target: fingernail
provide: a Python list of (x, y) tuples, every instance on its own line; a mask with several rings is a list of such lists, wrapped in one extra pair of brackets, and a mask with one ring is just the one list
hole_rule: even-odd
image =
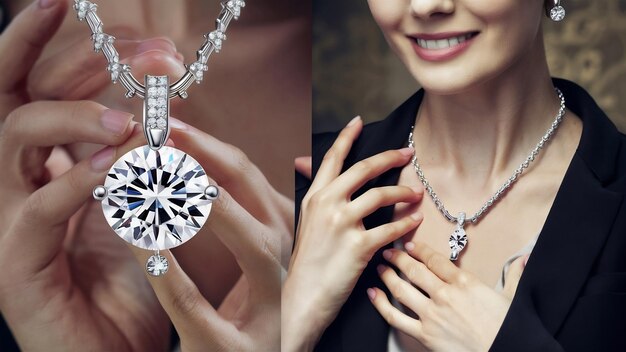
[(104, 128), (113, 133), (117, 135), (123, 134), (126, 130), (128, 126), (134, 115), (126, 112), (110, 109), (106, 109), (103, 113), (101, 117), (101, 122)]
[(56, 5), (57, 4), (57, 0), (38, 0), (38, 6), (42, 9), (47, 9), (52, 7)]
[(404, 244), (404, 246), (407, 251), (411, 251), (415, 248), (415, 244), (413, 242), (409, 241)]
[(179, 130), (183, 130), (187, 129), (187, 124), (186, 124), (180, 120), (173, 117), (169, 117), (169, 121), (168, 122), (170, 127), (175, 128)]
[(407, 156), (412, 156), (414, 152), (414, 149), (410, 147), (406, 147), (406, 148), (399, 149), (399, 151), (402, 155)]
[(391, 251), (391, 250), (388, 249), (383, 251), (383, 256), (386, 260), (390, 260), (393, 254)]
[(381, 274), (384, 272), (385, 268), (386, 267), (382, 265), (378, 265), (377, 267), (377, 271), (380, 275)]
[(423, 215), (420, 213), (413, 213), (409, 216), (413, 219), (417, 221), (419, 221), (423, 219)]
[(361, 118), (360, 116), (357, 116), (355, 117), (351, 120), (350, 121), (347, 125), (347, 127), (349, 127), (353, 125), (358, 121), (362, 119)]
[(109, 146), (97, 152), (92, 156), (91, 161), (91, 165), (93, 170), (97, 172), (109, 170), (113, 163), (114, 151), (115, 150), (113, 147)]
[(524, 261), (524, 267), (526, 266), (530, 255), (526, 255)]
[(177, 53), (176, 49), (173, 43), (168, 40), (160, 38), (162, 39), (150, 39), (143, 41), (138, 45), (136, 49), (136, 53), (139, 54), (153, 50), (159, 50), (168, 52), (174, 55), (178, 54)]
[(376, 291), (372, 288), (368, 288), (367, 290), (367, 294), (370, 300), (374, 300), (376, 296)]

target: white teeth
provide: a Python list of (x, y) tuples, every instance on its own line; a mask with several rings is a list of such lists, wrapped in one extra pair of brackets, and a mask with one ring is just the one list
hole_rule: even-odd
[(447, 39), (431, 40), (419, 39), (418, 37), (416, 40), (418, 46), (428, 49), (443, 49), (458, 45), (471, 38), (473, 34), (466, 34), (464, 35)]

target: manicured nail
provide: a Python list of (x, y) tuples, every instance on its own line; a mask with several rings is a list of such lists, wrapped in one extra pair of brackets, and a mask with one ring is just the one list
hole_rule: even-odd
[(92, 156), (91, 161), (91, 165), (93, 170), (97, 172), (105, 171), (111, 168), (113, 163), (114, 151), (115, 151), (114, 147), (109, 146), (97, 152)]
[(423, 219), (423, 215), (420, 213), (413, 213), (409, 216), (413, 219), (417, 221), (419, 221)]
[(368, 288), (367, 291), (368, 296), (370, 300), (374, 300), (376, 296), (376, 291), (372, 288)]
[(104, 111), (101, 117), (101, 122), (104, 128), (113, 133), (117, 135), (121, 135), (127, 130), (128, 126), (134, 115), (126, 112), (110, 109)]
[(186, 130), (187, 128), (187, 124), (186, 124), (180, 120), (173, 117), (170, 117), (168, 121), (170, 127), (180, 130)]
[(414, 149), (410, 147), (406, 147), (398, 150), (402, 155), (407, 156), (412, 156), (414, 152)]
[(413, 242), (409, 241), (404, 244), (404, 246), (407, 251), (411, 251), (415, 248), (415, 244)]
[(391, 259), (393, 254), (391, 250), (387, 249), (388, 250), (384, 250), (382, 254), (383, 254), (383, 256), (386, 260), (390, 260)]
[(59, 2), (56, 0), (38, 0), (38, 6), (42, 9), (47, 9), (52, 7), (56, 5)]
[(355, 117), (351, 120), (350, 121), (347, 125), (347, 127), (349, 127), (353, 125), (358, 121), (362, 119), (361, 118), (360, 116), (357, 116)]
[(383, 265), (378, 265), (377, 268), (377, 272), (380, 274), (382, 274), (384, 271), (386, 267)]
[(153, 50), (159, 50), (168, 52), (175, 56), (177, 53), (175, 46), (172, 42), (166, 39), (162, 38), (154, 38), (143, 41), (138, 45), (136, 49), (136, 53), (139, 54)]

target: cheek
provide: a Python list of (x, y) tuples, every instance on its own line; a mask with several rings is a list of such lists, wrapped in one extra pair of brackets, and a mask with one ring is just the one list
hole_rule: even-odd
[(384, 32), (399, 25), (405, 15), (408, 8), (406, 0), (367, 0), (373, 17), (379, 26)]

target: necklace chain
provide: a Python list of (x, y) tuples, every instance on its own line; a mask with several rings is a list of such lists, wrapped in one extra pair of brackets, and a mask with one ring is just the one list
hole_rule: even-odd
[[(524, 171), (536, 158), (539, 153), (551, 138), (561, 123), (565, 115), (565, 97), (558, 88), (554, 88), (560, 101), (560, 107), (555, 119), (550, 127), (525, 160), (519, 166), (515, 171), (512, 176), (508, 178), (504, 184), (489, 198), (475, 214), (466, 220), (473, 223), (477, 222), (481, 216), (487, 212), (517, 180)], [(426, 191), (434, 202), (438, 210), (451, 222), (458, 223), (459, 219), (451, 215), (435, 192), (425, 176), (414, 151), (412, 161), (416, 174), (424, 186)], [(413, 129), (413, 125), (409, 134), (408, 143), (410, 147), (414, 148)]]
[[(107, 68), (114, 84), (119, 80), (127, 90), (126, 97), (130, 98), (136, 95), (142, 98), (146, 97), (146, 87), (142, 84), (132, 75), (130, 66), (120, 63), (119, 55), (113, 44), (116, 38), (103, 32), (103, 23), (97, 14), (97, 4), (86, 0), (75, 0), (74, 8), (80, 21), (86, 21), (91, 30), (95, 52), (102, 51), (108, 62)], [(209, 57), (213, 52), (219, 53), (226, 38), (226, 31), (232, 19), (238, 19), (245, 4), (245, 0), (226, 0), (221, 3), (222, 9), (216, 20), (216, 29), (205, 35), (205, 41), (197, 52), (197, 60), (189, 65), (186, 65), (187, 71), (179, 80), (170, 86), (168, 98), (180, 97), (184, 99), (188, 96), (186, 92), (193, 82), (200, 83), (204, 77), (204, 72), (208, 69), (207, 64)]]

